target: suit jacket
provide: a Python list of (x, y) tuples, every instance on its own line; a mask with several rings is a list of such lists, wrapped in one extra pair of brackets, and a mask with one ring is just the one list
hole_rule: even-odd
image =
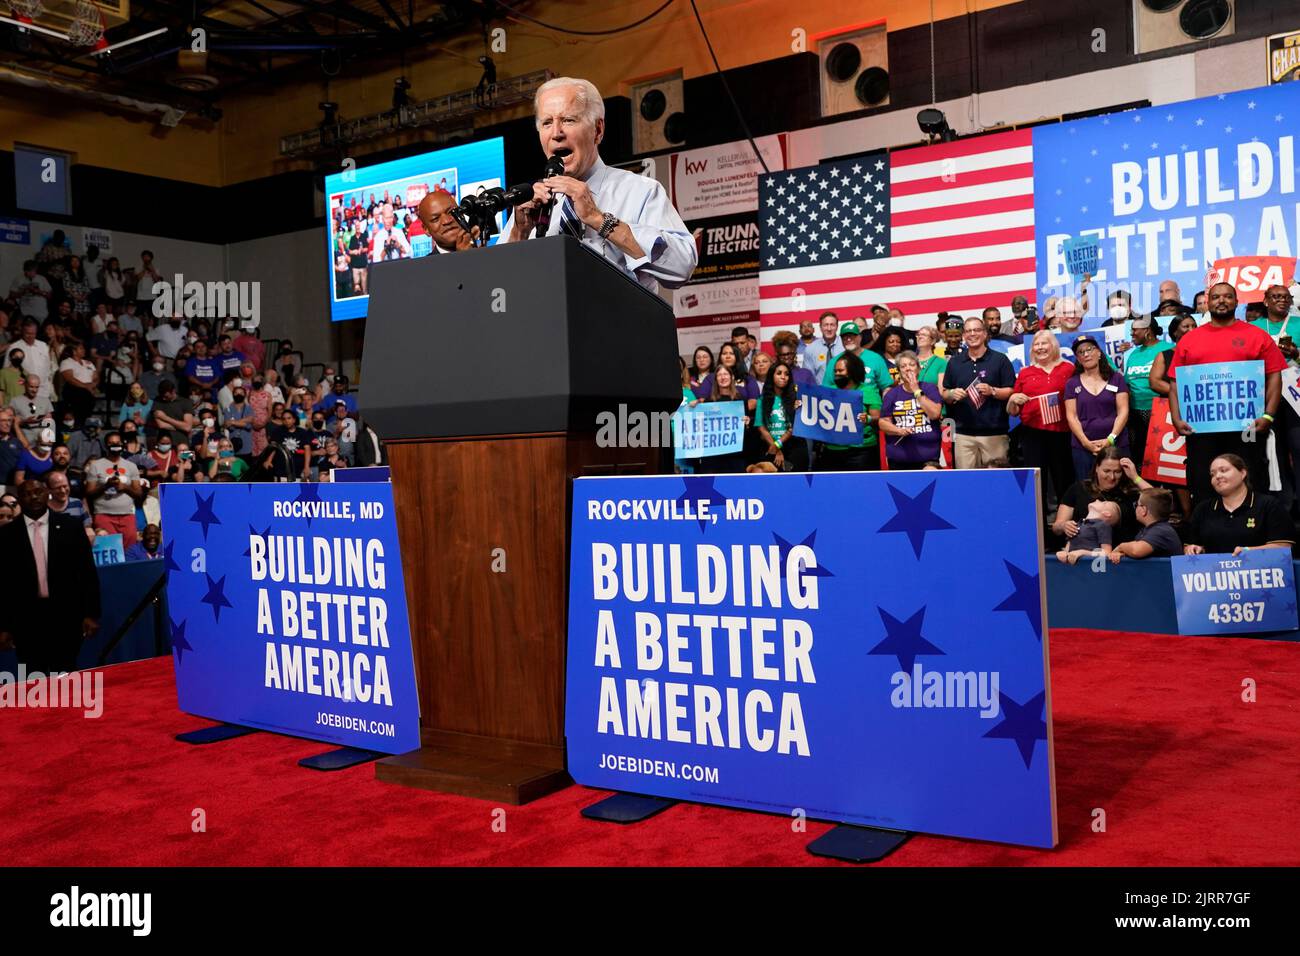
[[(78, 622), (86, 616), (98, 620), (101, 614), (99, 578), (84, 526), (79, 519), (50, 512), (47, 580), (50, 596), (47, 612), (53, 611), (64, 623)], [(6, 567), (5, 582), (6, 600), (0, 603), (0, 628), (11, 631), (22, 630), (34, 623), (30, 618), (38, 591), (36, 566), (24, 514), (0, 528), (0, 562)]]

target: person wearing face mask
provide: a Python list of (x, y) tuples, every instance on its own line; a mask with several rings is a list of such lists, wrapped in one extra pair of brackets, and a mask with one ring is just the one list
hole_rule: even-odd
[(224, 408), (222, 414), (228, 434), (235, 452), (246, 461), (253, 453), (253, 445), (252, 430), (255, 417), (254, 410), (248, 401), (246, 388), (241, 385), (232, 389), (232, 403)]
[(301, 357), (295, 350), (291, 340), (286, 339), (282, 342), (274, 364), (274, 369), (287, 381), (294, 381), (301, 372)]
[(103, 424), (102, 420), (97, 416), (90, 416), (85, 421), (81, 429), (73, 432), (66, 442), (71, 454), (71, 468), (82, 472), (89, 461), (103, 456), (103, 445), (100, 434)]
[(130, 421), (142, 428), (146, 426), (150, 419), (153, 403), (148, 397), (143, 386), (139, 383), (133, 383), (128, 389), (125, 400), (119, 410), (118, 420), (120, 424)]
[(217, 456), (218, 444), (224, 433), (218, 421), (215, 410), (211, 405), (203, 404), (196, 409), (198, 424), (189, 437), (189, 444), (196, 452), (204, 469), (208, 461)]
[(319, 477), (319, 466), (326, 454), (326, 443), (333, 440), (333, 436), (327, 425), (326, 417), (323, 410), (319, 409), (313, 412), (310, 422), (310, 447), (310, 463), (314, 479)]
[(218, 475), (228, 474), (231, 480), (238, 481), (243, 481), (250, 466), (243, 460), (236, 456), (231, 440), (224, 437), (218, 441), (217, 455), (211, 459), (208, 468), (209, 480), (215, 480)]
[(92, 526), (112, 534), (122, 534), (124, 548), (128, 548), (137, 541), (136, 506), (145, 496), (138, 467), (123, 456), (125, 448), (120, 432), (111, 431), (104, 436), (104, 456), (90, 461), (86, 469), (86, 500), (93, 510)]
[(163, 432), (155, 442), (152, 449), (148, 452), (149, 462), (145, 469), (145, 478), (153, 484), (172, 480), (179, 461), (178, 455), (169, 433)]
[[(140, 428), (133, 422), (126, 422), (119, 430), (122, 436), (124, 446), (123, 457), (137, 466), (143, 477), (152, 463), (148, 454), (144, 449)], [(144, 484), (145, 480), (142, 476), (142, 485), (147, 492), (148, 486)]]
[[(13, 399), (23, 395), (27, 376), (23, 368), (23, 363), (25, 359), (25, 352), (20, 347), (8, 354), (7, 359), (0, 368), (0, 407), (7, 407)], [(38, 389), (40, 383), (38, 377), (37, 381)]]
[(170, 361), (176, 358), (179, 351), (187, 343), (189, 331), (179, 314), (173, 314), (167, 321), (159, 324), (147, 334), (146, 341), (154, 356)]
[(32, 478), (40, 479), (54, 468), (52, 456), (54, 437), (52, 431), (48, 430), (42, 432), (37, 443), (24, 450), (19, 459), (15, 468), (13, 477), (15, 485), (20, 485), (26, 480)]
[(291, 475), (305, 481), (309, 480), (310, 471), (311, 433), (299, 427), (297, 419), (292, 411), (285, 409), (282, 414), (279, 426), (268, 430), (268, 436), (272, 442), (280, 446), (290, 457)]

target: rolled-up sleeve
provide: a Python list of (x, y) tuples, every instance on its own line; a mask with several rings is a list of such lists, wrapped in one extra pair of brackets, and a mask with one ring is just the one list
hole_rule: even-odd
[(626, 267), (635, 274), (647, 274), (666, 288), (676, 288), (684, 284), (694, 271), (698, 257), (694, 240), (663, 188), (657, 181), (644, 178), (640, 181), (650, 187), (635, 219), (626, 223), (645, 255), (638, 257), (624, 254)]

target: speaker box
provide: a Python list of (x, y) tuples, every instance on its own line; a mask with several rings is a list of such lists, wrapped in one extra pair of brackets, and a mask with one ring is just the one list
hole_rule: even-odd
[(670, 73), (630, 82), (630, 96), (632, 115), (632, 153), (639, 154), (655, 152), (682, 145), (686, 140), (687, 133), (681, 70)]
[(1234, 0), (1133, 0), (1135, 53), (1141, 54), (1170, 49), (1211, 39), (1229, 37), (1235, 34), (1235, 19)]
[(887, 29), (884, 22), (815, 37), (820, 65), (821, 115), (826, 117), (889, 105), (890, 79), (888, 69)]

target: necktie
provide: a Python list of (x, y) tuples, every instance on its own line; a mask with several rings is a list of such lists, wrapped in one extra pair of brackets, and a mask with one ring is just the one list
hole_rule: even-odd
[(39, 597), (48, 598), (49, 594), (47, 577), (48, 573), (47, 564), (46, 547), (42, 538), (40, 523), (36, 523), (33, 528), (32, 547), (37, 573)]
[(561, 230), (581, 242), (584, 235), (584, 224), (579, 220), (568, 196), (565, 195), (561, 204)]

